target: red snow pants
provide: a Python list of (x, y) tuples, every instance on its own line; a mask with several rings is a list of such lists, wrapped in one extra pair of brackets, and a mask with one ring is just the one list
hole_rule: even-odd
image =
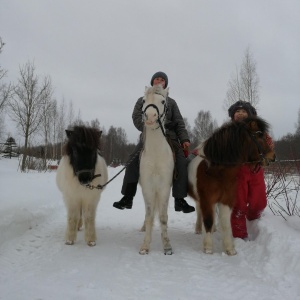
[(265, 208), (267, 204), (266, 189), (264, 178), (264, 172), (262, 168), (256, 173), (252, 171), (247, 165), (243, 165), (239, 171), (238, 176), (236, 199), (236, 201), (232, 211), (231, 218), (231, 222), (233, 237), (243, 238), (247, 238), (248, 236), (246, 224), (246, 217), (249, 221), (260, 218), (261, 214)]

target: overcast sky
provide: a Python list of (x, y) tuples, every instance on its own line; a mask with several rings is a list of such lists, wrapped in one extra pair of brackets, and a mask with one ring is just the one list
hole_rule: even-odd
[(219, 125), (228, 120), (227, 113), (223, 108), (229, 79), (241, 65), (247, 46), (251, 49), (260, 81), (260, 101), (257, 113), (271, 124), (273, 135), (276, 139), (290, 132), (294, 134), (300, 106), (300, 0), (294, 0), (180, 0), (112, 0), (106, 1), (92, 0), (0, 0), (0, 35), (6, 44), (0, 57), (0, 65), (8, 71), (8, 80), (15, 82), (19, 74), (19, 67), (30, 61), (34, 61), (37, 75), (49, 75), (52, 80), (55, 97), (59, 103), (63, 99), (73, 102), (76, 114), (80, 110), (82, 121), (89, 121), (98, 117), (101, 124), (108, 130), (111, 125), (124, 128), (131, 143), (136, 141), (138, 133), (132, 123), (131, 114), (136, 100), (143, 95), (145, 86), (149, 85), (151, 76), (157, 71), (164, 71), (169, 77), (170, 96), (176, 100), (183, 116), (187, 118), (192, 128), (197, 114), (200, 110), (209, 111)]

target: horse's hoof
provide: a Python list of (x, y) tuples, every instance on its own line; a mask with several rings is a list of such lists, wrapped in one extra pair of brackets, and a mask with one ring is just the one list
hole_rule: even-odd
[(94, 241), (91, 241), (87, 242), (87, 245), (91, 247), (95, 246), (96, 244), (96, 242)]
[(204, 253), (207, 254), (213, 254), (213, 250), (211, 249), (204, 249)]
[(226, 252), (225, 253), (230, 256), (233, 256), (237, 254), (236, 250), (234, 249), (230, 250), (226, 250)]
[(147, 249), (141, 249), (139, 252), (139, 254), (144, 255), (149, 253), (149, 250)]
[(68, 240), (66, 240), (65, 243), (67, 245), (73, 245), (74, 243), (74, 241)]
[(145, 232), (145, 226), (142, 226), (140, 230), (140, 232)]
[(199, 234), (199, 236), (202, 232), (202, 230), (195, 230), (195, 234)]
[(164, 249), (164, 254), (167, 255), (172, 255), (173, 254), (172, 249)]

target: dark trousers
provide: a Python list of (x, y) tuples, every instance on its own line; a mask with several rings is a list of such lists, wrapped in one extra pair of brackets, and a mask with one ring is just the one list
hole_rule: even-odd
[[(187, 161), (184, 155), (181, 145), (175, 140), (171, 140), (175, 153), (175, 170), (172, 189), (172, 196), (175, 198), (185, 198), (187, 195), (188, 180), (187, 167)], [(139, 172), (140, 152), (143, 147), (143, 143), (140, 141), (131, 155), (130, 154), (129, 161), (132, 160), (130, 164), (126, 167), (121, 193), (124, 195), (135, 196), (138, 182), (139, 178)]]

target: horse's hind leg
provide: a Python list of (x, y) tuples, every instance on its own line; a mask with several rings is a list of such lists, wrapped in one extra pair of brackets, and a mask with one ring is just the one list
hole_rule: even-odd
[(232, 235), (232, 231), (230, 219), (231, 215), (231, 210), (228, 205), (219, 204), (219, 215), (220, 227), (222, 232), (223, 244), (224, 251), (229, 255), (236, 255), (237, 253), (235, 249)]
[(96, 205), (93, 203), (86, 205), (83, 207), (83, 211), (84, 227), (85, 239), (86, 243), (90, 246), (95, 246), (96, 244), (96, 231), (95, 227), (96, 209), (97, 205)]
[(80, 210), (80, 218), (78, 222), (78, 226), (77, 227), (79, 232), (81, 230), (83, 225), (82, 214), (82, 207)]
[(210, 205), (205, 199), (202, 199), (201, 208), (202, 213), (203, 217), (203, 225), (204, 223), (203, 230), (204, 235), (203, 238), (203, 242), (204, 252), (207, 254), (212, 254), (213, 252), (213, 245), (212, 236), (213, 232), (214, 216), (214, 205)]
[(143, 254), (148, 254), (152, 236), (152, 232), (154, 220), (154, 207), (150, 205), (145, 205), (146, 212), (144, 224), (145, 226), (145, 234), (143, 243), (140, 249), (139, 254), (145, 255)]
[(168, 213), (167, 215), (168, 207), (168, 200), (162, 203), (162, 201), (160, 202), (159, 209), (159, 215), (161, 230), (161, 237), (163, 245), (165, 255), (172, 255), (172, 249), (168, 235), (167, 229), (168, 219)]
[(196, 206), (196, 211), (197, 217), (195, 227), (195, 233), (197, 234), (201, 234), (202, 230), (202, 215), (200, 206), (200, 202), (198, 201), (195, 202)]
[(73, 245), (76, 240), (77, 236), (77, 230), (80, 217), (80, 210), (78, 206), (71, 206), (73, 207), (68, 207), (67, 227), (66, 234), (66, 242), (64, 242), (68, 245)]

